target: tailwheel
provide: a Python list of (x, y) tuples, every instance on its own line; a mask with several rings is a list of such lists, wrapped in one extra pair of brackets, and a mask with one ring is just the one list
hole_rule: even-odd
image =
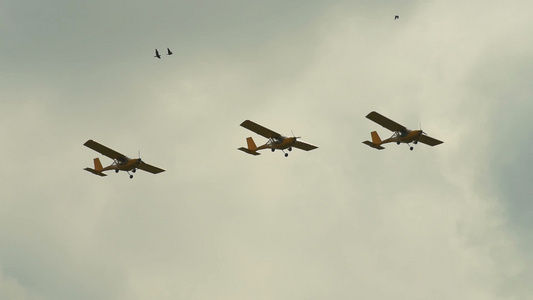
[(285, 153), (285, 157), (288, 157), (288, 153)]

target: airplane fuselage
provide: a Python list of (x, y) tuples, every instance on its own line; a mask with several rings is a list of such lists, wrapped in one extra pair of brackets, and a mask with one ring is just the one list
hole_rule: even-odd
[(278, 139), (274, 139), (261, 146), (259, 146), (256, 150), (256, 151), (264, 149), (279, 149), (283, 150), (292, 147), (296, 142), (296, 138), (294, 137), (285, 137)]
[(102, 169), (102, 172), (110, 170), (130, 171), (137, 168), (141, 162), (141, 159), (127, 159), (129, 160), (123, 162), (119, 162), (115, 164), (110, 165)]
[(418, 141), (419, 137), (423, 134), (421, 130), (405, 130), (399, 132), (392, 137), (384, 140), (380, 143), (382, 144), (394, 142), (399, 143), (410, 143), (416, 141)]

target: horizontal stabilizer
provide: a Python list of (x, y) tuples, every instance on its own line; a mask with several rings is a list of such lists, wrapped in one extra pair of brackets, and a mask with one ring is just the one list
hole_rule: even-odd
[(379, 145), (373, 143), (369, 141), (364, 141), (363, 143), (371, 147), (376, 149), (381, 150), (385, 149), (385, 148)]
[(106, 176), (107, 176), (107, 175), (101, 172), (95, 170), (91, 168), (85, 168), (84, 170), (88, 171), (96, 175), (103, 176), (101, 177)]
[(241, 147), (237, 149), (240, 150), (249, 154), (253, 155), (257, 156), (255, 155), (259, 155), (261, 154), (255, 151), (252, 151), (246, 148), (242, 147)]

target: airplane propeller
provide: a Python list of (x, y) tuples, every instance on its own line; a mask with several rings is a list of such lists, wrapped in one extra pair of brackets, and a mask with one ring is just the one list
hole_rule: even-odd
[(291, 131), (291, 132), (294, 138), (297, 139), (302, 138), (300, 137), (296, 137), (292, 130)]
[(428, 134), (424, 132), (421, 127), (421, 123), (419, 120), (419, 128), (422, 134), (426, 135)]

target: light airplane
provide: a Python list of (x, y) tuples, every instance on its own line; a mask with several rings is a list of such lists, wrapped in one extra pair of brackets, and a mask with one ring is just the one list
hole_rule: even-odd
[(155, 54), (154, 58), (155, 57), (159, 59), (161, 59), (161, 55), (159, 53), (157, 49), (155, 49), (156, 56)]
[(372, 142), (368, 141), (364, 141), (363, 143), (378, 150), (386, 149), (380, 145), (387, 143), (395, 142), (399, 145), (401, 143), (406, 143), (413, 151), (413, 147), (408, 144), (412, 142), (416, 144), (420, 142), (430, 146), (435, 146), (441, 144), (443, 142), (428, 136), (421, 130), (409, 130), (405, 127), (389, 119), (374, 111), (373, 111), (365, 117), (394, 132), (391, 137), (382, 141), (376, 131), (371, 132)]
[(167, 55), (172, 55), (173, 53), (168, 47), (167, 50)]
[(115, 151), (92, 140), (88, 140), (88, 141), (84, 143), (85, 146), (106, 156), (114, 160), (114, 162), (110, 165), (104, 168), (100, 162), (99, 158), (94, 158), (94, 169), (90, 168), (83, 169), (96, 175), (103, 176), (108, 176), (102, 172), (114, 169), (117, 174), (120, 171), (126, 171), (130, 176), (131, 179), (134, 176), (128, 172), (136, 173), (136, 169), (143, 170), (153, 174), (156, 174), (164, 171), (164, 170), (153, 166), (143, 162), (141, 158), (135, 159), (131, 159), (122, 154)]
[(264, 127), (249, 120), (246, 120), (239, 125), (258, 134), (268, 139), (267, 143), (261, 146), (257, 147), (251, 136), (247, 138), (247, 142), (248, 148), (241, 147), (237, 149), (249, 154), (254, 155), (261, 155), (257, 151), (264, 149), (270, 149), (273, 153), (276, 149), (280, 149), (284, 154), (286, 158), (289, 155), (284, 150), (292, 151), (292, 147), (307, 151), (310, 151), (319, 147), (296, 140), (300, 137), (285, 137), (278, 133)]

